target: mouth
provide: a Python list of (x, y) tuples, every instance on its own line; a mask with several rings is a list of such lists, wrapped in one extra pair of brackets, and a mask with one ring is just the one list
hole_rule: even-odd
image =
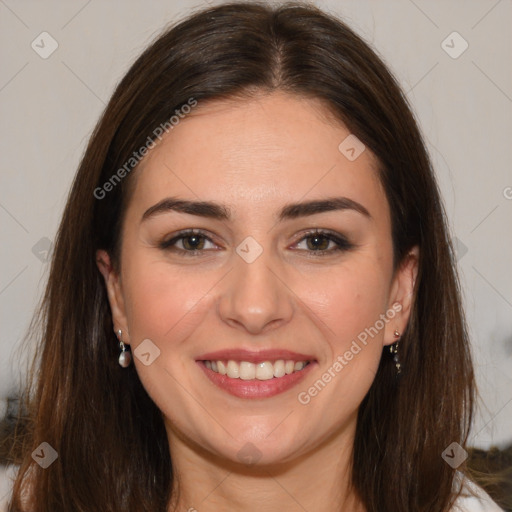
[(273, 379), (283, 378), (286, 375), (290, 375), (296, 372), (302, 371), (312, 361), (297, 361), (280, 359), (275, 361), (265, 361), (258, 363), (254, 363), (249, 361), (221, 360), (206, 360), (202, 361), (205, 367), (220, 375), (224, 375), (231, 379), (252, 380), (258, 380), (263, 381)]
[(222, 390), (236, 397), (259, 399), (271, 397), (289, 390), (303, 380), (306, 376), (318, 363), (312, 356), (302, 355), (287, 351), (268, 351), (256, 353), (245, 351), (224, 351), (202, 356), (196, 361), (210, 381)]

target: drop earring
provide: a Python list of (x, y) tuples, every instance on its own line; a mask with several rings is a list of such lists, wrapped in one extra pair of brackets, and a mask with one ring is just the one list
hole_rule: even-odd
[(118, 361), (120, 366), (124, 368), (127, 368), (131, 363), (131, 358), (132, 360), (131, 354), (127, 349), (125, 344), (123, 343), (122, 338), (122, 331), (120, 328), (117, 332), (118, 334), (119, 344), (121, 351), (119, 355)]
[(398, 352), (399, 343), (400, 335), (401, 335), (399, 331), (395, 329), (394, 334), (395, 338), (397, 338), (397, 341), (391, 345), (390, 346), (390, 352), (393, 356), (393, 360), (395, 364), (397, 376), (400, 375), (402, 370)]

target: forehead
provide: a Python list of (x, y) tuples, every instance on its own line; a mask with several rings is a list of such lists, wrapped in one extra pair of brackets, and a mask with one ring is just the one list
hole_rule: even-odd
[(136, 184), (131, 202), (134, 209), (147, 208), (167, 195), (197, 200), (221, 200), (241, 215), (251, 215), (251, 208), (273, 207), (276, 202), (283, 203), (296, 200), (342, 194), (358, 201), (368, 203), (367, 207), (376, 213), (387, 204), (378, 176), (377, 160), (367, 148), (353, 162), (338, 148), (351, 134), (344, 124), (336, 120), (320, 101), (293, 96), (282, 93), (273, 93), (249, 99), (233, 99), (201, 103), (180, 121), (145, 158), (135, 172)]

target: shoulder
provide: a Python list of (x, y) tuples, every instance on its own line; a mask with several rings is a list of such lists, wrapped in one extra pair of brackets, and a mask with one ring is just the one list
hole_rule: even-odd
[(451, 512), (504, 512), (490, 497), (484, 490), (465, 477), (461, 477), (463, 488), (461, 493), (451, 510)]
[[(16, 465), (10, 465), (8, 466), (0, 465), (0, 512), (10, 512), (9, 503), (12, 497), (13, 485), (16, 479), (20, 468)], [(35, 510), (35, 502), (30, 495), (30, 488), (32, 481), (30, 469), (27, 473), (27, 484), (22, 492), (20, 501), (21, 501), (22, 510)]]
[(7, 512), (8, 508), (7, 506), (9, 501), (12, 490), (12, 485), (17, 472), (15, 467), (11, 466), (6, 466), (0, 465), (0, 512)]

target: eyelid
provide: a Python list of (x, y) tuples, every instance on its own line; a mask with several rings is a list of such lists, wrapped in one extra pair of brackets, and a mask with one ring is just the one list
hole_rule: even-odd
[[(304, 231), (298, 235), (297, 240), (293, 243), (292, 247), (315, 235), (323, 237), (337, 245), (333, 249), (312, 250), (300, 250), (313, 257), (331, 253), (337, 253), (341, 251), (347, 251), (356, 247), (353, 243), (348, 240), (347, 237), (340, 233), (326, 229), (319, 228), (315, 228)], [(207, 232), (199, 228), (188, 228), (180, 231), (176, 233), (169, 239), (163, 241), (158, 244), (162, 250), (168, 250), (189, 256), (197, 256), (199, 254), (211, 251), (213, 249), (202, 249), (186, 250), (174, 246), (176, 242), (183, 239), (194, 235), (198, 235), (207, 241), (217, 246), (218, 245)]]
[[(199, 235), (208, 241), (215, 245), (218, 245), (212, 239), (207, 232), (199, 228), (191, 228), (178, 231), (177, 233), (173, 234), (171, 238), (164, 240), (158, 244), (161, 249), (168, 250), (173, 246), (173, 244), (182, 239), (195, 235)], [(173, 248), (178, 252), (193, 254), (197, 251), (201, 252), (202, 250), (188, 251), (178, 248)]]
[(330, 241), (334, 242), (337, 246), (333, 249), (317, 250), (308, 250), (304, 251), (316, 257), (323, 254), (332, 253), (336, 253), (340, 251), (347, 251), (356, 247), (354, 243), (350, 242), (346, 236), (340, 233), (327, 229), (316, 228), (308, 230), (301, 233), (294, 245), (296, 245), (302, 242), (308, 238), (317, 235), (323, 237)]

